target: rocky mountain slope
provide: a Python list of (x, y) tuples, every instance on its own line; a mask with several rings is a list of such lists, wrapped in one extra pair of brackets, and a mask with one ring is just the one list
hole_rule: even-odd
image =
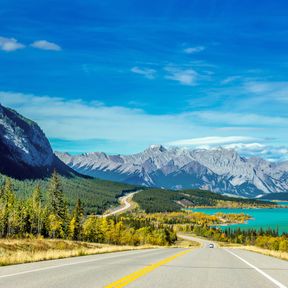
[(43, 132), (37, 124), (19, 114), (15, 111), (0, 105), (0, 173), (4, 174), (11, 177), (20, 179), (31, 178), (39, 178), (49, 176), (54, 169), (63, 174), (75, 173), (72, 169), (68, 167), (55, 156), (49, 143)]
[(118, 205), (118, 197), (122, 196), (127, 192), (135, 191), (137, 187), (131, 185), (96, 179), (81, 175), (66, 165), (54, 155), (48, 140), (38, 125), (34, 122), (24, 117), (13, 110), (4, 107), (0, 105), (0, 189), (7, 176), (13, 177), (12, 181), (13, 191), (21, 198), (25, 198), (39, 185), (43, 193), (47, 193), (50, 183), (50, 176), (55, 169), (60, 175), (60, 181), (62, 185), (66, 200), (70, 208), (74, 207), (77, 200), (81, 199), (84, 208), (86, 213), (102, 213), (113, 206)]
[(253, 158), (247, 159), (241, 156), (235, 151), (221, 148), (210, 150), (191, 150), (175, 148), (167, 149), (160, 145), (153, 145), (141, 153), (130, 155), (108, 155), (104, 153), (89, 153), (73, 156), (67, 153), (55, 153), (61, 160), (76, 171), (90, 176), (105, 179), (152, 187), (160, 187), (172, 189), (181, 189), (198, 188), (205, 189), (220, 193), (228, 193), (248, 197), (254, 197), (261, 194), (276, 192), (283, 192), (288, 191), (288, 162), (273, 163), (260, 158)]

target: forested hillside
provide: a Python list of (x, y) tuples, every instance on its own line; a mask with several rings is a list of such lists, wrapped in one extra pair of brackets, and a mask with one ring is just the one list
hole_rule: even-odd
[[(136, 187), (131, 185), (108, 181), (96, 179), (80, 177), (75, 175), (69, 177), (59, 176), (60, 180), (61, 181), (65, 198), (69, 208), (73, 207), (77, 199), (81, 199), (83, 206), (85, 209), (86, 213), (101, 214), (107, 209), (118, 204), (118, 198), (128, 191), (132, 191), (136, 190)], [(13, 188), (18, 198), (27, 199), (32, 193), (36, 186), (39, 186), (45, 197), (46, 193), (44, 193), (48, 190), (50, 178), (45, 179), (29, 180), (19, 180), (11, 179)], [(6, 177), (0, 174), (0, 186), (5, 182)]]
[(274, 205), (273, 203), (255, 200), (232, 197), (225, 196), (208, 191), (196, 189), (194, 190), (185, 190), (177, 191), (173, 190), (157, 189), (148, 189), (143, 191), (136, 194), (133, 199), (135, 201), (139, 204), (140, 208), (148, 213), (159, 212), (167, 212), (178, 211), (185, 207), (206, 206), (229, 207), (261, 207), (266, 206), (270, 207)]
[(128, 215), (124, 218), (110, 217), (111, 218), (99, 217), (94, 215), (86, 216), (84, 208), (80, 199), (77, 199), (72, 210), (68, 207), (64, 194), (64, 186), (58, 174), (54, 172), (48, 184), (46, 191), (43, 191), (40, 186), (36, 185), (31, 195), (25, 199), (22, 199), (16, 195), (11, 178), (6, 178), (4, 182), (0, 187), (0, 238), (18, 237), (17, 238), (40, 236), (48, 238), (58, 238), (76, 240), (83, 240), (93, 242), (112, 244), (139, 245), (145, 244), (162, 245), (168, 245), (176, 241), (177, 237), (173, 231), (172, 227), (162, 227), (142, 217), (132, 217)]
[(267, 200), (271, 200), (288, 201), (288, 192), (284, 192), (282, 193), (273, 193), (265, 195), (264, 195), (259, 199)]

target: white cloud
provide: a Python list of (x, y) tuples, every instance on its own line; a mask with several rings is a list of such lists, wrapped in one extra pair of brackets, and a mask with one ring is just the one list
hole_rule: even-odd
[(201, 51), (205, 50), (205, 47), (203, 46), (197, 46), (195, 47), (189, 47), (184, 49), (184, 52), (188, 54), (192, 54), (201, 52)]
[(287, 147), (281, 146), (276, 146), (268, 145), (261, 143), (234, 143), (226, 145), (222, 146), (228, 149), (233, 149), (237, 151), (238, 151), (238, 153), (247, 157), (253, 157), (257, 156), (272, 161), (287, 160), (288, 158), (288, 151)]
[(173, 141), (165, 144), (168, 146), (182, 147), (190, 149), (213, 149), (221, 147), (227, 149), (232, 149), (237, 151), (241, 155), (247, 157), (259, 157), (267, 159), (271, 161), (288, 160), (288, 148), (284, 146), (275, 146), (262, 143), (266, 140), (262, 139), (256, 138), (251, 137), (239, 136), (215, 136), (211, 137), (207, 137), (186, 139)]
[(30, 45), (33, 47), (39, 49), (45, 50), (60, 51), (61, 49), (61, 47), (55, 43), (47, 41), (48, 40), (39, 40), (34, 42)]
[(148, 68), (141, 68), (134, 66), (136, 67), (131, 68), (131, 72), (141, 75), (142, 75), (148, 79), (154, 79), (156, 75), (156, 70)]
[(166, 79), (177, 81), (181, 84), (183, 85), (192, 86), (196, 85), (199, 75), (195, 70), (191, 69), (181, 69), (174, 67), (166, 67), (165, 69), (168, 73), (168, 75), (166, 75)]
[(241, 141), (246, 142), (250, 141), (255, 139), (255, 138), (240, 136), (212, 136), (208, 137), (194, 138), (189, 139), (185, 139), (169, 142), (168, 145), (177, 146), (197, 146), (195, 147), (206, 145), (220, 145), (232, 143)]
[[(17, 39), (13, 38), (0, 37), (0, 50), (8, 52), (17, 51), (15, 50), (21, 49), (26, 47), (25, 45), (19, 42), (18, 41)], [(31, 46), (35, 48), (45, 50), (60, 51), (61, 49), (61, 47), (55, 43), (46, 41), (47, 40), (40, 40), (34, 42), (29, 46)]]
[(286, 127), (288, 122), (288, 117), (273, 116), (269, 116), (250, 113), (250, 114), (239, 113), (235, 113), (210, 111), (202, 111), (200, 112), (191, 112), (191, 116), (195, 116), (199, 120), (208, 123), (212, 123), (220, 125), (223, 127), (226, 125), (245, 126), (257, 127), (270, 126)]
[[(223, 130), (223, 125), (213, 126), (220, 120), (230, 121), (229, 117), (237, 117), (232, 121), (237, 121), (238, 115), (230, 114), (222, 116), (211, 112), (207, 120), (207, 111), (202, 115), (206, 120), (200, 118), (202, 113), (198, 112), (156, 115), (147, 113), (143, 110), (120, 106), (109, 106), (97, 101), (86, 102), (80, 99), (72, 100), (66, 100), (62, 98), (7, 92), (0, 92), (0, 103), (16, 110), (25, 116), (37, 122), (49, 138), (54, 138), (75, 141), (98, 139), (111, 143), (119, 143), (119, 151), (115, 144), (115, 153), (123, 151), (121, 145), (127, 147), (133, 143), (133, 149), (141, 150), (150, 144), (157, 143), (169, 143), (170, 145), (207, 148), (211, 148), (220, 146), (237, 149), (244, 155), (256, 155), (271, 159), (288, 159), (287, 150), (283, 143), (287, 143), (287, 124), (281, 131), (273, 126), (251, 131), (243, 126), (243, 130), (238, 130), (234, 127), (230, 130)], [(277, 141), (278, 148), (273, 143), (275, 135), (280, 137), (283, 130), (282, 142)], [(246, 136), (229, 136), (236, 131)], [(240, 122), (244, 122), (245, 115), (241, 115)], [(245, 123), (249, 123), (253, 119), (248, 117)], [(254, 120), (260, 115), (254, 115)], [(204, 137), (208, 135), (218, 135), (216, 136)], [(266, 122), (273, 120), (266, 118)], [(198, 138), (190, 138), (194, 136), (198, 135)], [(267, 136), (271, 137), (265, 140)]]
[(177, 131), (177, 137), (182, 138), (187, 136), (187, 131), (192, 130), (196, 132), (198, 128), (183, 115), (151, 115), (140, 109), (136, 109), (118, 106), (107, 106), (96, 101), (92, 102), (85, 102), (81, 100), (66, 100), (61, 98), (49, 97), (42, 97), (18, 93), (14, 93), (0, 92), (0, 102), (7, 106), (15, 109), (25, 116), (30, 118), (38, 123), (50, 138), (55, 138), (75, 140), (96, 139), (104, 139), (110, 141), (137, 141), (141, 142), (146, 141), (147, 146), (152, 142), (163, 143), (173, 139), (170, 131)]
[(258, 96), (263, 97), (270, 101), (273, 99), (275, 99), (279, 101), (283, 101), (287, 102), (288, 100), (288, 82), (286, 81), (280, 82), (282, 81), (272, 81), (268, 82), (258, 81), (249, 81), (245, 83), (244, 84), (244, 88), (248, 93), (252, 93)]
[(242, 77), (240, 76), (230, 76), (226, 78), (220, 83), (223, 84), (230, 84), (232, 82), (242, 79)]
[(8, 52), (17, 51), (15, 50), (21, 49), (25, 47), (26, 46), (21, 43), (20, 43), (14, 38), (10, 38), (0, 37), (0, 50), (2, 50)]

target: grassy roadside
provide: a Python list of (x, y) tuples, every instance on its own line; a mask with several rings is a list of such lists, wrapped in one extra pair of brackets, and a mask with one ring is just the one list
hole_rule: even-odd
[(274, 250), (270, 250), (262, 248), (255, 246), (248, 246), (237, 244), (233, 244), (221, 243), (221, 247), (226, 248), (224, 247), (231, 248), (241, 249), (245, 250), (261, 254), (268, 256), (270, 256), (284, 260), (288, 260), (288, 253), (286, 252), (278, 251)]
[(242, 246), (244, 247), (240, 247), (240, 249), (244, 249), (250, 251), (274, 257), (285, 260), (288, 260), (288, 252), (284, 252), (271, 250), (261, 248), (254, 246)]
[(200, 243), (195, 241), (183, 239), (180, 237), (178, 237), (178, 239), (174, 245), (170, 247), (177, 248), (198, 248), (202, 245)]
[[(44, 239), (40, 238), (38, 239), (0, 239), (0, 266), (4, 266), (9, 265), (47, 260), (60, 259), (64, 258), (98, 254), (134, 250), (157, 248), (161, 248), (161, 247), (149, 245), (135, 246), (128, 246), (112, 245), (95, 243), (76, 241), (52, 239)], [(196, 242), (182, 239), (178, 239), (173, 246), (167, 246), (170, 248), (198, 248), (200, 245)]]
[(148, 248), (156, 248), (150, 245), (136, 246), (122, 246), (103, 244), (83, 242), (64, 240), (35, 239), (34, 239), (0, 239), (0, 266), (40, 261), (45, 260), (59, 259), (64, 258), (88, 255), (132, 250), (136, 250)]

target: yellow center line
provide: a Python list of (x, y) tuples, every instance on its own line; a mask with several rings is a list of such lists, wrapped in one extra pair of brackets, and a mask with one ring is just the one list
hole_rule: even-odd
[(122, 288), (141, 277), (151, 272), (157, 268), (170, 262), (175, 259), (188, 253), (192, 251), (194, 249), (189, 249), (176, 254), (164, 259), (160, 261), (145, 267), (126, 276), (104, 287), (105, 288)]

